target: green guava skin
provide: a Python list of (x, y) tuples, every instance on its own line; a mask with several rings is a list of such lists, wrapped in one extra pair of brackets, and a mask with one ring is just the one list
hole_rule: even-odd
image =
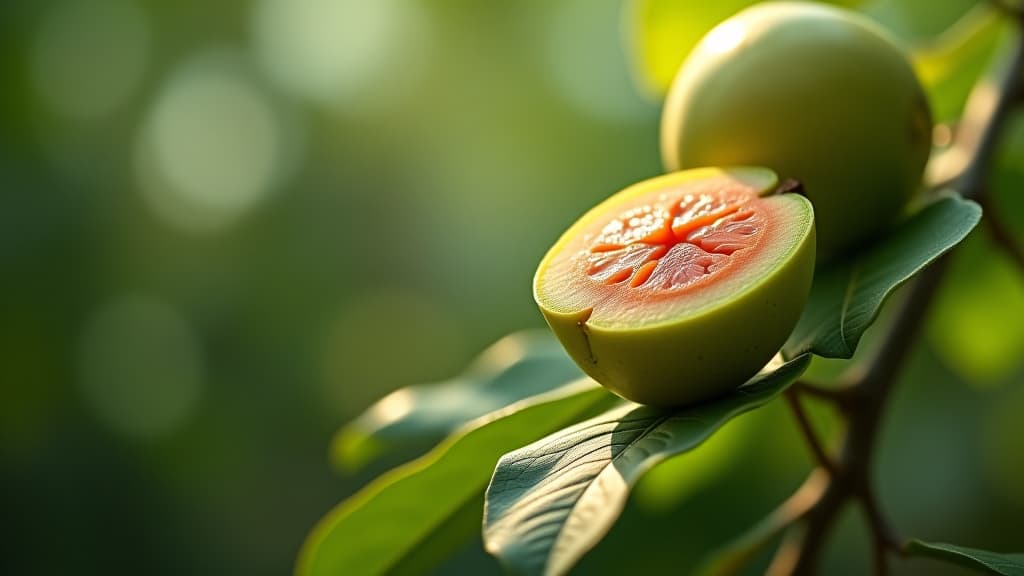
[[(812, 205), (805, 197), (795, 194), (786, 194), (773, 198), (806, 215), (802, 235), (793, 249), (781, 263), (739, 290), (727, 295), (696, 315), (687, 315), (654, 325), (622, 329), (605, 328), (587, 323), (589, 312), (560, 313), (545, 306), (538, 286), (545, 269), (572, 235), (579, 232), (590, 218), (613, 217), (622, 204), (620, 197), (627, 197), (638, 189), (662, 186), (704, 174), (708, 169), (669, 174), (634, 185), (609, 198), (590, 211), (567, 231), (542, 260), (534, 280), (534, 296), (545, 319), (569, 354), (585, 373), (618, 395), (638, 403), (666, 407), (689, 405), (723, 394), (745, 383), (774, 357), (796, 325), (809, 294), (815, 263), (815, 225)], [(757, 184), (762, 196), (774, 189), (778, 178), (769, 170), (760, 170)]]
[(661, 123), (661, 152), (668, 170), (715, 165), (761, 165), (801, 181), (816, 210), (819, 261), (847, 253), (879, 236), (901, 213), (918, 186), (930, 151), (932, 121), (925, 94), (904, 54), (881, 28), (862, 16), (839, 8), (807, 3), (779, 2), (755, 5), (726, 20), (705, 36), (680, 68), (667, 97)]

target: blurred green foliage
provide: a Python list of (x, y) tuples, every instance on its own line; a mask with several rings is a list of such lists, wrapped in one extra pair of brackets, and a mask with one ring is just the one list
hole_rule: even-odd
[[(365, 483), (372, 473), (337, 477), (326, 464), (330, 438), (338, 427), (397, 386), (452, 377), (481, 349), (512, 330), (543, 325), (528, 292), (534, 266), (554, 237), (586, 208), (627, 184), (658, 173), (658, 104), (633, 90), (621, 33), (623, 4), (616, 0), (489, 2), (414, 0), (233, 0), (204, 4), (123, 0), (7, 1), (0, 11), (0, 337), (0, 499), (9, 526), (0, 557), (0, 574), (279, 574), (291, 571), (302, 540), (324, 512)], [(975, 231), (972, 246), (956, 255), (956, 272), (890, 410), (878, 469), (882, 498), (903, 531), (923, 538), (1005, 549), (1017, 545), (1024, 508), (1024, 471), (1017, 456), (1024, 433), (1020, 332), (1021, 278)], [(742, 439), (703, 445), (699, 451), (728, 450), (698, 487), (653, 476), (610, 535), (580, 566), (587, 574), (686, 567), (760, 517), (795, 487), (809, 465), (801, 441), (779, 405), (745, 416)], [(886, 0), (864, 3), (864, 9), (909, 42), (924, 42), (953, 23), (973, 1)], [(1024, 231), (1024, 145), (1017, 134), (1001, 157), (996, 201)], [(829, 553), (828, 574), (857, 574), (865, 570), (854, 519)], [(478, 542), (444, 566), (449, 574), (495, 569)], [(935, 565), (907, 562), (906, 573), (941, 573)], [(982, 49), (971, 64), (984, 70)]]

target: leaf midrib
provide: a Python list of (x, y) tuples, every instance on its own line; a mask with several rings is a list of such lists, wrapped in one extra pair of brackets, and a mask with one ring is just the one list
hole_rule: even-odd
[(859, 264), (852, 267), (840, 311), (840, 341), (843, 347), (843, 351), (845, 355), (852, 355), (852, 351), (847, 337), (846, 323), (847, 325), (848, 314), (857, 282), (860, 274), (861, 267)]
[[(413, 552), (422, 546), (442, 527), (449, 524), (465, 507), (471, 504), (479, 492), (473, 491), (464, 498), (458, 500), (458, 504), (436, 522), (431, 524), (416, 538), (407, 545), (402, 547), (402, 554), (390, 561), (386, 562), (381, 573), (391, 573)], [(603, 398), (597, 397), (592, 402), (574, 411), (567, 419), (573, 419), (577, 416), (586, 412), (603, 401)], [(480, 491), (485, 492), (490, 480), (489, 476)]]
[[(586, 486), (573, 501), (569, 513), (565, 515), (561, 525), (552, 539), (552, 544), (548, 550), (553, 550), (563, 533), (564, 527), (568, 524), (564, 520), (569, 518), (579, 503), (599, 478), (606, 472), (609, 467), (614, 465), (618, 458), (629, 450), (655, 429), (659, 427), (677, 415), (671, 414), (660, 416), (655, 418), (654, 422), (647, 426), (629, 442), (617, 453), (611, 456), (608, 460), (606, 464), (602, 466), (599, 472), (586, 482)], [(551, 554), (547, 554), (542, 568), (546, 571), (552, 558)], [(610, 431), (612, 432), (606, 433), (610, 436), (614, 434), (615, 430)]]

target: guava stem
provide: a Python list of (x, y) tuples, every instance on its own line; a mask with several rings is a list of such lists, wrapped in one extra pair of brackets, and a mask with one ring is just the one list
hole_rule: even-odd
[(806, 196), (805, 189), (802, 183), (798, 180), (792, 178), (784, 179), (770, 195), (780, 195), (788, 193), (793, 193)]
[(847, 386), (840, 387), (828, 388), (801, 381), (797, 381), (792, 385), (790, 389), (799, 394), (832, 403), (840, 410), (845, 410), (852, 402), (856, 392)]
[(819, 466), (828, 472), (829, 476), (835, 476), (837, 473), (836, 465), (824, 449), (822, 444), (807, 415), (801, 404), (797, 393), (792, 387), (785, 392), (785, 398), (806, 440), (809, 447)]

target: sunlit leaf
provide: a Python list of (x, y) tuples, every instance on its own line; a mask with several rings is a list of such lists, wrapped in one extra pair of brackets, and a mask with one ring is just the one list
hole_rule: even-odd
[[(643, 92), (659, 97), (666, 93), (677, 70), (687, 55), (705, 33), (719, 23), (743, 9), (756, 3), (756, 0), (724, 0), (716, 2), (691, 2), (676, 0), (629, 0), (626, 4), (626, 44), (632, 55), (634, 75)], [(830, 3), (852, 7), (862, 4), (862, 0), (838, 0)]]
[(512, 571), (527, 574), (564, 574), (607, 533), (622, 511), (631, 489), (644, 473), (667, 458), (695, 448), (733, 417), (764, 404), (781, 392), (806, 368), (810, 357), (802, 356), (787, 363), (770, 367), (743, 386), (718, 399), (676, 411), (668, 411), (631, 404), (620, 407), (573, 427), (556, 433), (502, 457), (486, 494), (484, 532), (487, 549)]
[(807, 352), (830, 358), (851, 358), (861, 337), (877, 316), (883, 303), (894, 290), (958, 243), (977, 225), (981, 215), (980, 206), (951, 193), (929, 204), (898, 225), (884, 238), (854, 257), (816, 271), (810, 298), (799, 321), (784, 350), (790, 357)]
[(332, 457), (337, 466), (352, 471), (390, 447), (406, 444), (436, 443), (461, 426), (476, 418), (525, 398), (552, 390), (583, 375), (550, 332), (546, 330), (518, 332), (505, 337), (485, 350), (461, 376), (444, 382), (411, 386), (395, 391), (377, 402), (355, 420), (340, 430), (332, 444)]
[(728, 426), (721, 429), (706, 442), (688, 454), (686, 458), (670, 459), (650, 470), (632, 491), (632, 501), (638, 508), (654, 512), (677, 508), (683, 502), (697, 494), (728, 472), (744, 457), (745, 448), (763, 429), (755, 418), (736, 419)]
[(322, 576), (378, 574), (394, 571), (422, 572), (478, 534), (482, 495), (495, 464), (501, 454), (589, 416), (620, 400), (592, 381), (582, 380), (551, 392), (524, 400), (469, 424), (463, 433), (451, 438), (424, 457), (384, 475), (327, 514), (307, 538), (298, 562), (297, 573), (302, 576)]
[(1004, 576), (1024, 576), (1024, 553), (1002, 554), (987, 551), (941, 543), (930, 543), (912, 539), (903, 546), (907, 555), (928, 557), (977, 570), (986, 573)]

